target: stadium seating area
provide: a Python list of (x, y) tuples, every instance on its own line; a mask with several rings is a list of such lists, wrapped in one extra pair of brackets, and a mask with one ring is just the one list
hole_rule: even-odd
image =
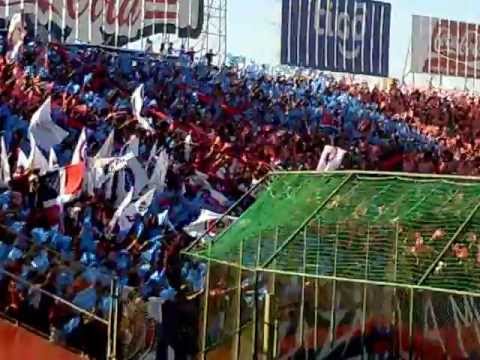
[[(350, 169), (379, 170), (477, 175), (480, 168), (480, 99), (466, 94), (446, 94), (433, 91), (408, 91), (396, 86), (387, 91), (332, 79), (321, 73), (309, 76), (272, 75), (253, 65), (241, 69), (209, 67), (201, 62), (191, 63), (187, 55), (173, 58), (88, 47), (67, 47), (27, 43), (12, 61), (0, 57), (0, 115), (4, 146), (2, 150), (1, 171), (4, 189), (0, 196), (2, 232), (0, 243), (0, 264), (6, 270), (103, 318), (108, 315), (110, 279), (117, 275), (122, 286), (133, 289), (143, 298), (156, 297), (172, 302), (202, 290), (204, 267), (200, 264), (182, 264), (179, 251), (194, 240), (184, 229), (198, 218), (204, 209), (221, 214), (268, 172), (276, 169), (295, 170), (315, 169), (325, 144), (338, 146), (349, 152), (342, 167)], [(56, 303), (3, 276), (0, 280), (0, 310), (47, 332), (72, 344), (83, 344), (78, 338), (92, 331), (103, 332)], [(64, 177), (77, 179), (65, 200)], [(47, 98), (51, 103), (50, 120), (37, 111), (45, 106)], [(50, 147), (34, 136), (37, 130), (51, 140)], [(141, 83), (143, 92), (132, 101), (132, 96)], [(244, 210), (254, 199), (246, 198), (243, 205)], [(44, 128), (51, 119), (56, 128)], [(143, 199), (145, 207), (140, 209), (137, 199)], [(131, 108), (140, 102), (141, 109)], [(42, 124), (34, 129), (33, 122)]]

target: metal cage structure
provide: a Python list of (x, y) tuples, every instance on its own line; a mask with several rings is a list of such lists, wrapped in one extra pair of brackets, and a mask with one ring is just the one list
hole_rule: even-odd
[[(426, 176), (410, 174), (355, 172), (309, 173), (289, 173), (277, 172), (268, 176), (246, 196), (255, 196), (256, 200), (235, 223), (211, 241), (197, 241), (185, 253), (194, 260), (208, 263), (202, 311), (200, 350), (203, 359), (257, 359), (298, 358), (305, 359), (394, 358), (398, 359), (439, 358), (473, 358), (478, 355), (480, 344), (480, 185), (479, 178)], [(243, 198), (227, 214), (243, 204)]]
[(210, 50), (217, 55), (217, 63), (221, 64), (225, 63), (227, 52), (227, 0), (206, 0), (205, 5), (205, 29), (200, 50), (200, 54), (204, 55)]
[(86, 0), (82, 1), (70, 0), (50, 0), (48, 4), (41, 0), (23, 1), (6, 0), (0, 3), (0, 30), (5, 33), (14, 15), (20, 15), (30, 37), (46, 42), (56, 42), (68, 44), (99, 46), (144, 51), (158, 51), (162, 43), (167, 47), (171, 42), (176, 50), (183, 46), (187, 51), (191, 48), (202, 58), (210, 51), (215, 55), (215, 63), (222, 65), (227, 57), (227, 0), (124, 0), (106, 1)]

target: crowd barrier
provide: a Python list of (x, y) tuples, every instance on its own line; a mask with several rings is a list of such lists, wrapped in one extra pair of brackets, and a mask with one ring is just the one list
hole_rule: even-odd
[[(137, 359), (155, 350), (157, 321), (155, 311), (160, 312), (162, 307), (153, 308), (149, 302), (143, 301), (138, 293), (121, 287), (114, 277), (107, 278), (109, 282), (108, 293), (109, 303), (106, 311), (101, 311), (97, 305), (87, 310), (73, 303), (72, 294), (60, 296), (55, 292), (54, 276), (50, 274), (27, 280), (19, 273), (17, 265), (6, 262), (0, 268), (0, 313), (7, 319), (15, 322), (51, 341), (80, 354), (85, 354), (91, 359)], [(65, 263), (62, 259), (60, 253), (50, 247), (37, 244), (34, 240), (7, 232), (8, 236), (15, 236), (16, 241), (21, 241), (29, 247), (25, 251), (25, 262), (29, 261), (32, 254), (37, 254), (42, 251), (47, 251), (52, 267), (48, 272), (57, 276), (66, 268), (74, 274), (71, 280), (73, 287), (82, 282), (89, 268), (78, 262)]]

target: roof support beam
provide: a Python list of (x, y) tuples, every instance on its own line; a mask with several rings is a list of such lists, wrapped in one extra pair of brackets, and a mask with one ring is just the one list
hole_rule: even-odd
[(268, 267), (275, 259), (282, 250), (286, 248), (295, 237), (302, 231), (304, 227), (308, 225), (311, 220), (321, 211), (336, 194), (340, 191), (343, 186), (347, 183), (354, 177), (354, 173), (349, 173), (344, 179), (330, 194), (300, 225), (280, 246), (265, 262), (261, 267), (264, 268)]
[(471, 212), (465, 220), (459, 227), (452, 237), (448, 242), (440, 253), (425, 272), (420, 279), (417, 284), (417, 286), (421, 286), (427, 278), (434, 270), (445, 254), (451, 247), (453, 243), (457, 240), (473, 218), (476, 213), (480, 208), (480, 203), (478, 203)]

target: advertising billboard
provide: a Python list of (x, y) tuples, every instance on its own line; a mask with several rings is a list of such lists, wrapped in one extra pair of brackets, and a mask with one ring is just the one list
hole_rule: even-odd
[(412, 23), (412, 53), (411, 57), (412, 63), (412, 72), (417, 73), (426, 73), (460, 77), (475, 78), (480, 78), (480, 58), (479, 25), (445, 19), (414, 15)]
[(389, 67), (391, 4), (366, 0), (283, 0), (282, 9), (281, 63), (287, 65), (306, 67), (337, 72), (343, 72), (388, 77)]
[(16, 13), (23, 13), (31, 33), (44, 40), (65, 42), (69, 43), (80, 42), (99, 45), (122, 46), (129, 42), (137, 40), (147, 36), (163, 33), (176, 33), (181, 37), (197, 38), (201, 34), (203, 23), (203, 0), (0, 0), (0, 17), (3, 21), (3, 28), (7, 26), (9, 19)]

